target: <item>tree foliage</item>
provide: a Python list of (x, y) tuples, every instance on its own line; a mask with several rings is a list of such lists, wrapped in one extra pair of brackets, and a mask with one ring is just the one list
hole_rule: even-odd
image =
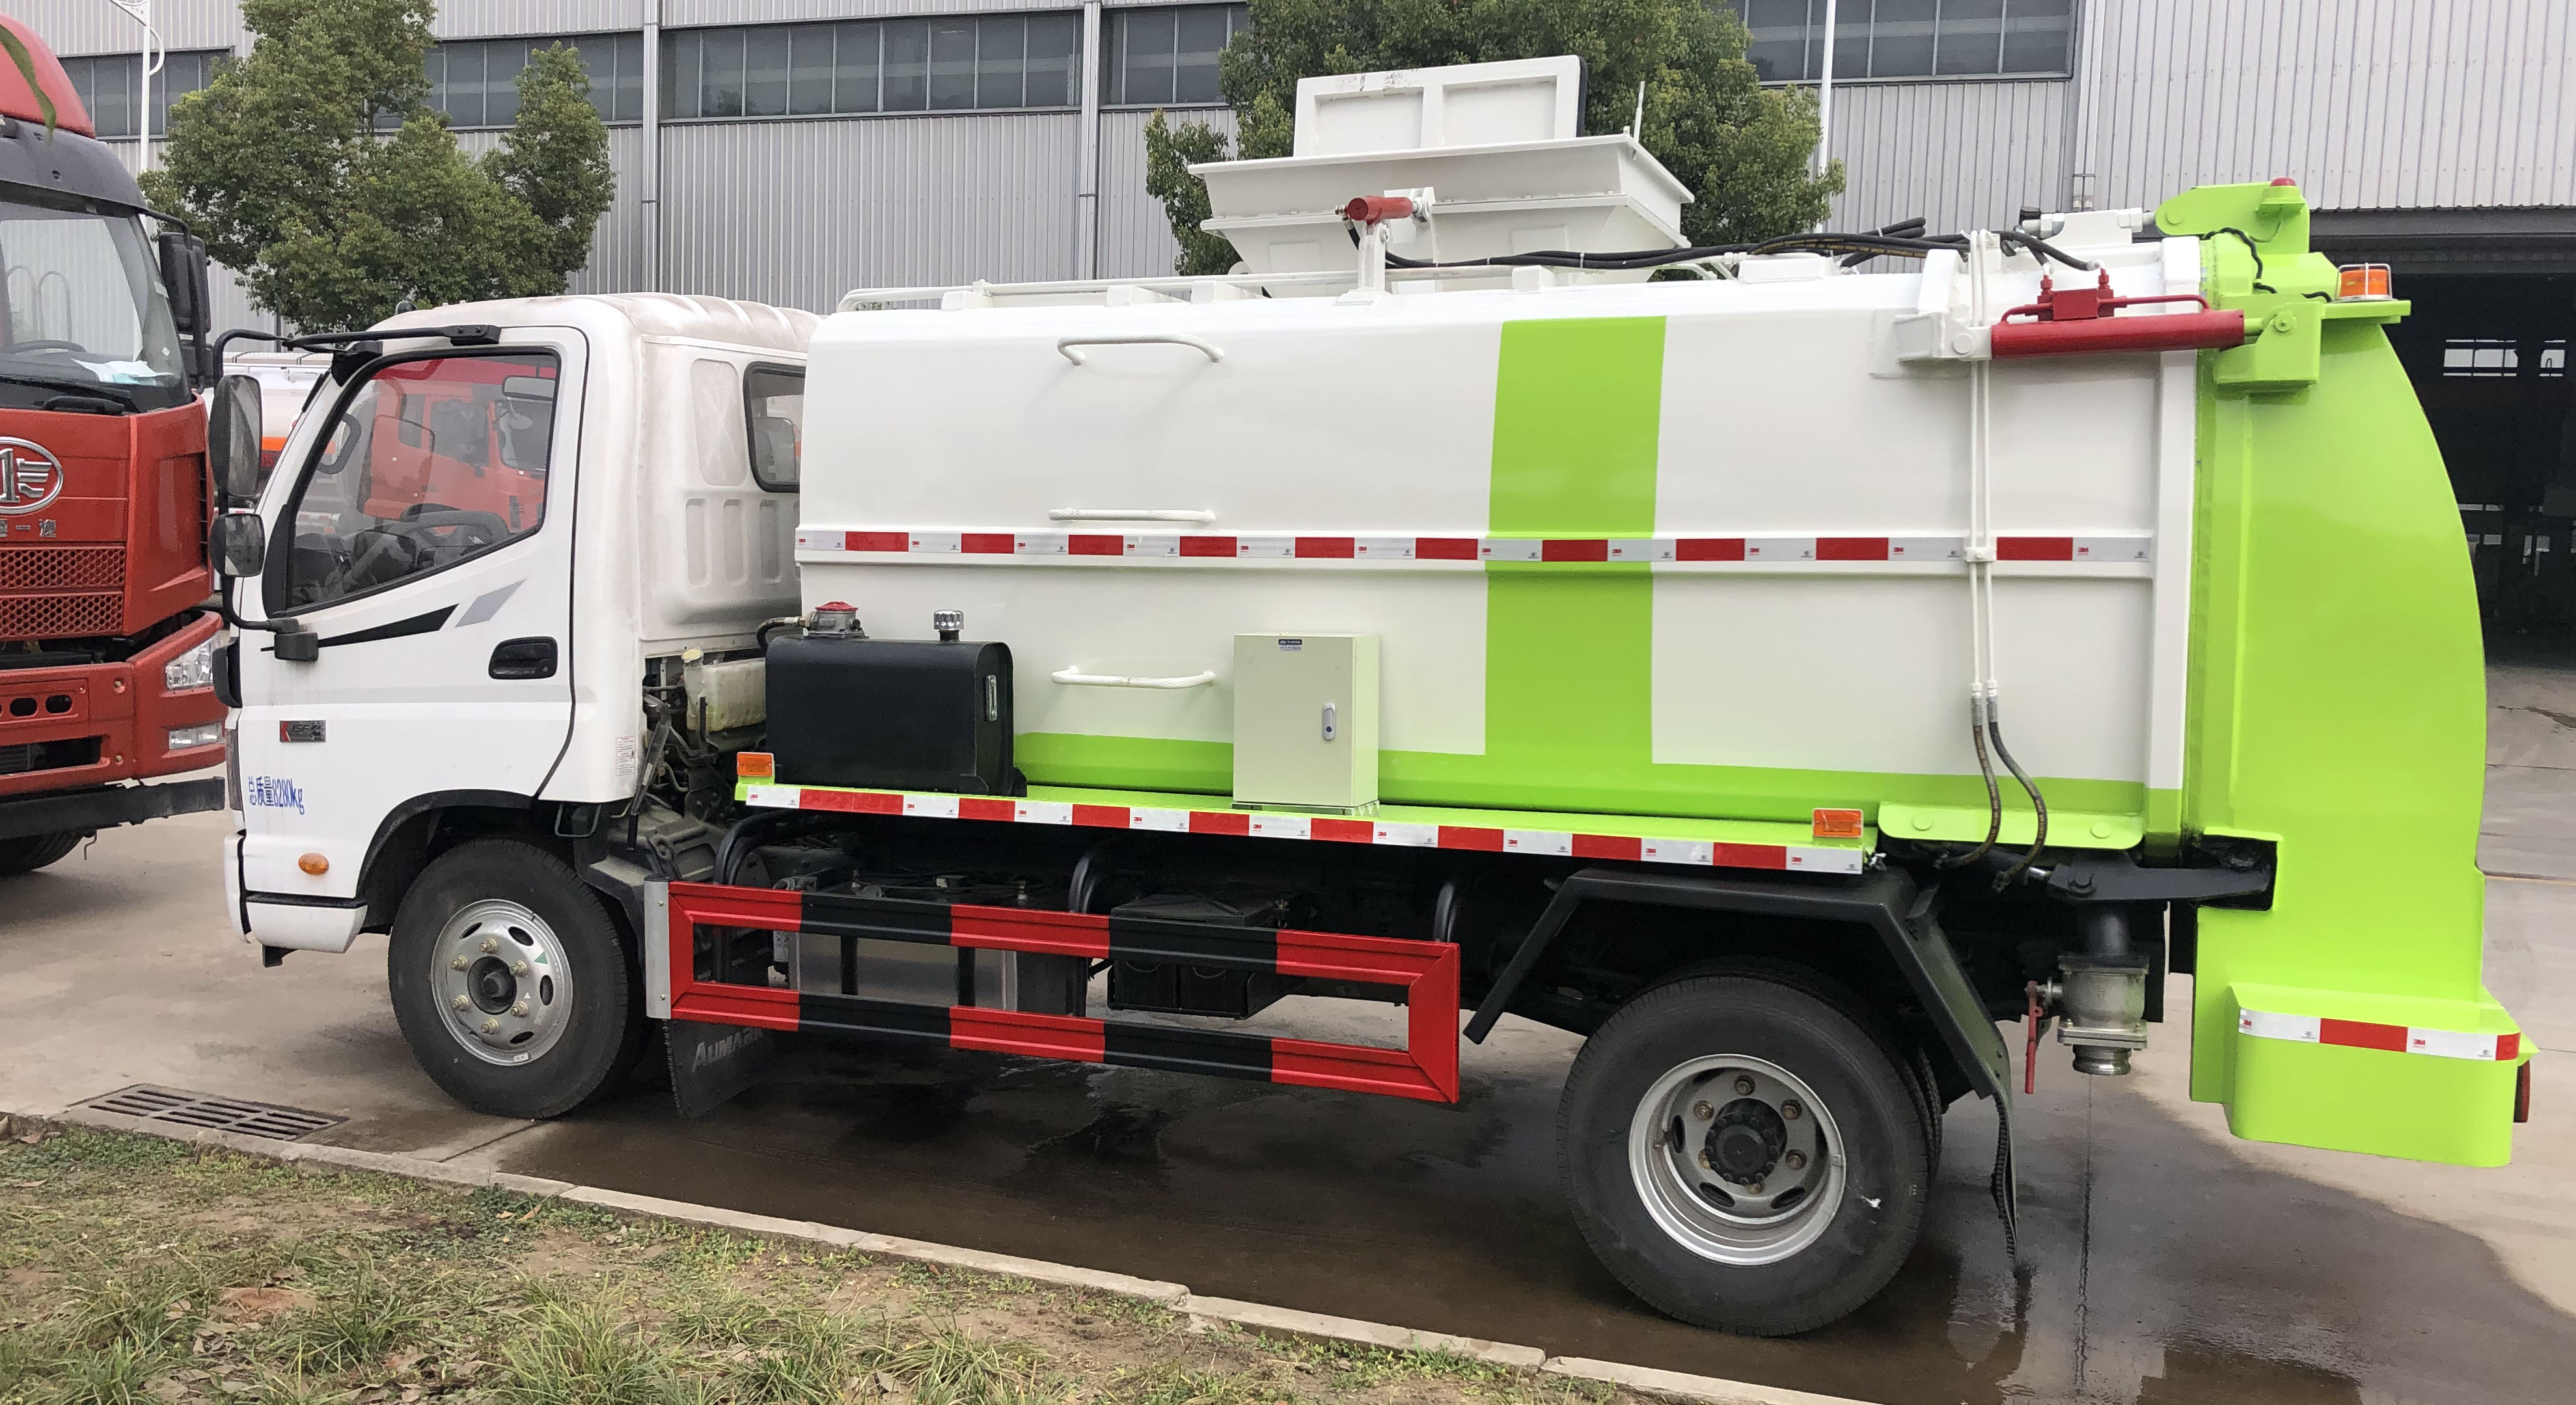
[[(1220, 59), (1222, 91), (1237, 120), (1236, 151), (1246, 160), (1291, 154), (1295, 84), (1302, 77), (1573, 54), (1586, 63), (1585, 132), (1621, 132), (1633, 118), (1640, 83), (1645, 84), (1645, 118), (1640, 140), (1696, 197), (1683, 211), (1683, 235), (1697, 246), (1743, 242), (1804, 230), (1824, 218), (1844, 179), (1838, 162), (1818, 178), (1808, 168), (1820, 131), (1813, 100), (1804, 90), (1764, 88), (1743, 56), (1746, 31), (1732, 12), (1701, 0), (1250, 0), (1250, 29), (1235, 38)], [(1221, 273), (1236, 260), (1231, 245), (1196, 228), (1208, 211), (1204, 185), (1179, 169), (1183, 162), (1226, 159), (1226, 138), (1200, 122), (1171, 127), (1159, 113), (1147, 133), (1149, 188), (1164, 204), (1183, 250), (1175, 266), (1183, 273)]]
[(587, 263), (594, 228), (614, 194), (604, 125), (588, 99), (589, 81), (577, 54), (559, 46), (533, 54), (518, 81), (520, 113), (495, 150), (468, 157), (427, 99), (425, 69), (436, 0), (245, 0), (242, 15), (255, 41), (248, 55), (218, 68), (210, 85), (174, 107), (165, 168), (144, 176), (147, 197), (192, 221), (214, 259), (234, 271), (255, 303), (307, 331), (367, 326), (408, 301), (420, 306), (562, 292), (571, 273)]

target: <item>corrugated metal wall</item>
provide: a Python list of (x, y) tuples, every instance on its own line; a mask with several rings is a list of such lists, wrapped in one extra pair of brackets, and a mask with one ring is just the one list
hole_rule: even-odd
[[(1837, 89), (1834, 149), (1850, 174), (1833, 223), (1859, 228), (1921, 213), (1938, 229), (1996, 223), (2026, 204), (2147, 205), (2196, 183), (2296, 175), (2320, 208), (2576, 204), (2576, 3), (2544, 0), (2079, 0), (2077, 80), (1852, 84)], [(664, 128), (664, 286), (824, 308), (851, 285), (1069, 276), (1075, 270), (1079, 119), (1054, 113), (693, 124)], [(1074, 0), (443, 0), (437, 28), (444, 37), (637, 29), (651, 4), (675, 27), (893, 14), (1074, 8)], [(1103, 113), (1098, 267), (1108, 277), (1166, 272), (1176, 251), (1159, 205), (1143, 192), (1142, 111)], [(622, 126), (609, 139), (620, 189), (577, 290), (642, 287), (651, 269), (639, 214), (642, 132)], [(136, 26), (103, 0), (23, 0), (12, 9), (65, 55), (130, 50)], [(159, 16), (170, 48), (241, 47), (237, 6), (224, 0), (164, 0)], [(1232, 131), (1232, 116), (1220, 109), (1187, 112)], [(248, 311), (228, 285), (217, 296), (227, 314)], [(488, 147), (492, 135), (465, 133), (469, 149)]]
[(2561, 0), (2166, 0), (2088, 0), (2081, 6), (2087, 64), (2069, 175), (2089, 175), (2097, 205), (2148, 205), (2194, 184), (2294, 176), (2318, 208), (2576, 205), (2576, 6)]
[(2060, 149), (2071, 85), (2060, 80), (1856, 85), (1836, 88), (1831, 154), (1845, 163), (1846, 190), (1836, 201), (1830, 227), (1864, 230), (1921, 214), (1935, 231), (1991, 227), (2011, 219), (2023, 205), (2055, 206), (2062, 191)]
[[(1102, 277), (1137, 277), (1173, 273), (1178, 246), (1161, 203), (1145, 192), (1144, 131), (1153, 113), (1147, 111), (1112, 110), (1102, 114), (1099, 270)], [(1172, 124), (1205, 123), (1232, 140), (1236, 125), (1232, 111), (1222, 108), (1180, 108), (1169, 113)]]
[(1070, 113), (1001, 115), (707, 124), (665, 128), (664, 236), (666, 287), (827, 311), (852, 287), (1068, 277), (1074, 256), (1079, 119)]

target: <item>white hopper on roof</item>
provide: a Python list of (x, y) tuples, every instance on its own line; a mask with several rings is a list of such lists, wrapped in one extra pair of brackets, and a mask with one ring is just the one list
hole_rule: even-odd
[[(1338, 211), (1354, 197), (1429, 190), (1431, 213), (1421, 237), (1397, 251), (1411, 258), (1453, 261), (1544, 250), (1603, 252), (1680, 247), (1680, 207), (1692, 197), (1631, 135), (1580, 137), (1582, 69), (1578, 58), (1564, 57), (1310, 78), (1298, 84), (1295, 156), (1192, 166), (1208, 185), (1212, 214), (1202, 228), (1228, 237), (1252, 273), (1357, 270), (1357, 254)], [(1580, 275), (1587, 280), (1643, 281), (1641, 272)]]

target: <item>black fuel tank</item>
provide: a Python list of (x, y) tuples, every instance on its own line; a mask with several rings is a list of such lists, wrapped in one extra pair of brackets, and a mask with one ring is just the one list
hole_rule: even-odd
[(766, 650), (767, 734), (779, 783), (978, 794), (1014, 794), (1021, 788), (1013, 763), (1012, 663), (1004, 643), (896, 640), (811, 635), (776, 638)]

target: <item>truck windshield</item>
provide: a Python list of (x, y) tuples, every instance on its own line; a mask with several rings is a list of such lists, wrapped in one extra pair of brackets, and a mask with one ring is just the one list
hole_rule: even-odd
[(33, 202), (21, 191), (0, 197), (0, 297), (5, 297), (5, 315), (0, 315), (0, 406), (35, 408), (64, 395), (86, 395), (138, 410), (176, 406), (188, 398), (179, 345), (156, 260), (135, 216)]

